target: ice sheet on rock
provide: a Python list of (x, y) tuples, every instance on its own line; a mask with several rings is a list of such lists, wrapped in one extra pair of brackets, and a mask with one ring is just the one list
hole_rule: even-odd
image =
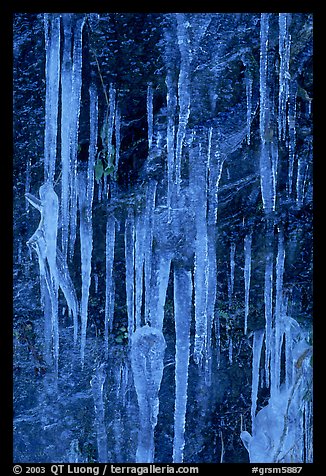
[(131, 362), (134, 381), (138, 400), (139, 416), (138, 445), (136, 455), (136, 463), (148, 463), (153, 462), (154, 454), (154, 431), (157, 423), (157, 419), (159, 408), (159, 393), (163, 372), (163, 362), (166, 345), (164, 337), (161, 331), (157, 329), (147, 326), (142, 327), (138, 327), (132, 337), (131, 350)]
[(312, 427), (308, 429), (308, 438), (304, 436), (304, 409), (306, 401), (311, 401), (311, 381), (312, 377), (311, 358), (311, 348), (307, 342), (306, 334), (293, 319), (291, 340), (293, 351), (292, 355), (295, 372), (292, 384), (288, 387), (284, 385), (270, 398), (269, 403), (258, 412), (254, 419), (252, 436), (247, 432), (242, 432), (240, 436), (249, 454), (250, 462), (269, 463), (304, 463), (304, 455), (308, 454), (307, 442), (312, 435)]
[(174, 427), (173, 454), (173, 463), (183, 463), (183, 454), (185, 442), (185, 429), (187, 402), (188, 384), (188, 373), (190, 349), (190, 328), (192, 300), (192, 279), (191, 272), (182, 268), (174, 267), (174, 303), (175, 321), (176, 343), (175, 368), (175, 381), (176, 385), (175, 396)]

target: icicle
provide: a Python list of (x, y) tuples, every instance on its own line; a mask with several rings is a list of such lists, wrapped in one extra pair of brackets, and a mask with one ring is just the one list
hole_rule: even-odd
[(150, 307), (150, 322), (151, 326), (163, 330), (164, 309), (171, 265), (171, 256), (159, 250), (153, 250), (152, 267), (152, 289)]
[(136, 328), (140, 327), (141, 323), (142, 309), (143, 298), (144, 276), (144, 270), (145, 248), (144, 248), (146, 237), (146, 231), (144, 222), (145, 220), (145, 214), (142, 210), (136, 217), (135, 236), (135, 324)]
[(57, 265), (57, 234), (59, 207), (58, 198), (51, 183), (47, 182), (40, 187), (39, 192), (40, 200), (30, 194), (26, 194), (26, 197), (32, 205), (40, 211), (41, 215), (41, 219), (37, 229), (27, 243), (30, 249), (33, 248), (37, 253), (39, 261), (42, 299), (44, 307), (44, 313), (47, 344), (46, 347), (50, 351), (51, 346), (49, 340), (51, 339), (53, 343), (53, 350), (55, 370), (56, 377), (58, 374), (59, 346), (58, 302), (58, 295), (59, 279)]
[(272, 311), (273, 293), (273, 252), (272, 248), (273, 234), (272, 229), (268, 229), (266, 236), (266, 248), (267, 246), (266, 255), (265, 267), (264, 290), (265, 320), (265, 370), (266, 386), (269, 387), (270, 363), (270, 356), (272, 345), (272, 319), (273, 315)]
[[(215, 225), (217, 221), (218, 203), (218, 195), (219, 183), (221, 178), (225, 156), (222, 156), (219, 151), (218, 144), (213, 136), (213, 128), (210, 128), (208, 135), (208, 166), (207, 164), (208, 172), (208, 225)], [(217, 141), (218, 143), (219, 138), (218, 136)]]
[(66, 260), (60, 250), (61, 249), (57, 249), (57, 269), (58, 275), (59, 285), (63, 293), (68, 306), (69, 316), (71, 312), (73, 317), (74, 333), (74, 345), (77, 341), (78, 329), (78, 315), (79, 307), (75, 289), (69, 273), (69, 271)]
[(115, 219), (114, 215), (110, 214), (107, 219), (106, 230), (106, 249), (105, 253), (106, 259), (106, 276), (105, 299), (105, 332), (104, 336), (105, 342), (105, 355), (108, 359), (108, 338), (109, 332), (112, 332), (113, 325), (114, 305), (114, 289), (113, 266), (114, 262), (115, 240)]
[(184, 13), (176, 13), (177, 25), (177, 35), (181, 58), (178, 85), (179, 120), (177, 134), (177, 138), (175, 162), (175, 181), (177, 189), (177, 194), (179, 193), (181, 182), (181, 167), (183, 143), (190, 113), (190, 67), (189, 38), (187, 29), (189, 24), (186, 22)]
[(70, 231), (69, 254), (72, 259), (76, 237), (77, 223), (77, 163), (78, 141), (78, 132), (80, 109), (82, 78), (82, 34), (85, 18), (84, 17), (77, 19), (73, 28), (73, 36), (74, 40), (73, 45), (72, 83), (71, 111), (70, 112), (71, 118), (70, 125), (71, 147), (70, 170), (69, 176), (70, 184)]
[(234, 282), (235, 262), (235, 253), (236, 247), (235, 243), (232, 242), (230, 245), (230, 273), (229, 284), (228, 297), (229, 301), (229, 305), (230, 309), (232, 305), (233, 292), (234, 288)]
[(217, 316), (215, 320), (215, 337), (216, 341), (217, 357), (217, 368), (220, 368), (221, 347), (220, 328), (220, 316), (219, 312), (217, 312)]
[(216, 292), (216, 274), (217, 270), (216, 255), (216, 231), (214, 226), (208, 226), (208, 261), (207, 263), (208, 267), (207, 274), (208, 278), (207, 287), (208, 285), (207, 294), (207, 335), (206, 350), (205, 373), (205, 379), (206, 385), (210, 386), (211, 384), (212, 351), (212, 328), (215, 314)]
[(146, 240), (144, 252), (144, 260), (145, 298), (145, 320), (147, 323), (150, 319), (151, 286), (152, 264), (153, 223), (157, 185), (157, 181), (151, 180), (148, 185), (146, 195), (146, 201), (145, 220), (144, 224), (146, 233)]
[(252, 429), (252, 433), (254, 431), (255, 417), (256, 416), (257, 400), (259, 381), (259, 375), (260, 363), (264, 333), (264, 330), (258, 330), (254, 332), (253, 345), (253, 350), (252, 373), (252, 391), (251, 398), (252, 402), (251, 407)]
[(91, 384), (94, 402), (97, 436), (98, 462), (101, 463), (107, 462), (108, 456), (107, 437), (107, 433), (105, 423), (105, 413), (103, 397), (103, 389), (106, 378), (103, 363), (102, 366), (97, 369), (90, 383)]
[(270, 121), (270, 116), (269, 91), (267, 78), (268, 76), (268, 45), (269, 23), (269, 14), (263, 13), (261, 15), (260, 42), (260, 126), (259, 124), (261, 141), (260, 162), (260, 169), (261, 191), (264, 210), (267, 214), (272, 212), (275, 201), (273, 193), (274, 189), (273, 180), (270, 145), (272, 141), (272, 132)]
[(128, 216), (125, 223), (125, 252), (126, 274), (126, 298), (127, 302), (128, 324), (128, 341), (131, 346), (131, 337), (134, 331), (135, 315), (135, 288), (134, 284), (135, 264), (135, 224), (134, 211), (132, 207), (128, 211)]
[(62, 176), (61, 181), (61, 226), (62, 250), (64, 258), (67, 259), (68, 243), (69, 221), (70, 214), (69, 207), (70, 190), (69, 183), (69, 176), (71, 169), (70, 159), (71, 155), (71, 121), (73, 117), (71, 113), (72, 107), (72, 60), (71, 56), (72, 36), (72, 21), (71, 14), (62, 14), (64, 38), (63, 54), (61, 72), (61, 162), (62, 166), (61, 171)]
[(296, 108), (297, 88), (297, 84), (295, 83), (291, 85), (289, 98), (288, 117), (289, 141), (288, 145), (289, 151), (288, 181), (288, 198), (290, 198), (292, 194), (293, 184), (293, 173), (295, 157), (296, 145)]
[(57, 144), (57, 129), (58, 111), (59, 89), (60, 61), (60, 16), (55, 14), (44, 14), (45, 24), (45, 36), (46, 58), (45, 74), (46, 88), (45, 113), (44, 159), (44, 175), (45, 181), (54, 182), (56, 160)]
[(93, 274), (94, 284), (94, 291), (96, 295), (98, 292), (98, 288), (99, 278), (97, 273), (95, 273)]
[(89, 155), (87, 166), (87, 170), (81, 170), (78, 172), (77, 183), (78, 198), (80, 217), (80, 235), (81, 257), (82, 285), (81, 310), (81, 361), (83, 366), (86, 341), (86, 335), (88, 315), (88, 306), (89, 292), (91, 281), (91, 264), (93, 244), (92, 215), (92, 209), (94, 190), (94, 171), (97, 135), (97, 96), (94, 86), (91, 86), (89, 91), (90, 95), (90, 132)]
[(191, 272), (181, 268), (175, 267), (174, 272), (174, 304), (175, 320), (176, 342), (175, 373), (175, 380), (176, 384), (175, 397), (174, 426), (173, 457), (173, 463), (183, 463), (184, 440), (187, 401), (188, 373), (190, 346), (190, 328), (192, 300), (192, 279)]
[(89, 289), (91, 281), (91, 262), (93, 242), (92, 235), (92, 227), (89, 203), (87, 199), (87, 187), (88, 183), (86, 171), (78, 171), (77, 181), (78, 199), (80, 215), (80, 232), (81, 254), (82, 289), (81, 306), (81, 361), (83, 366), (86, 341), (86, 334), (88, 315), (88, 307)]
[(245, 262), (244, 269), (245, 291), (245, 316), (244, 329), (244, 333), (247, 334), (247, 324), (249, 312), (249, 299), (250, 291), (251, 269), (251, 255), (252, 237), (252, 233), (245, 235), (244, 244), (244, 250)]
[(279, 52), (280, 60), (279, 83), (278, 122), (278, 134), (279, 140), (285, 140), (286, 128), (286, 119), (287, 115), (286, 112), (289, 93), (289, 82), (290, 76), (289, 72), (290, 50), (291, 38), (289, 32), (289, 28), (290, 14), (286, 13), (279, 13)]
[(263, 13), (261, 14), (260, 37), (260, 131), (261, 141), (265, 143), (265, 136), (268, 126), (268, 115), (269, 101), (267, 84), (268, 62), (268, 46), (269, 24), (269, 14)]
[(163, 372), (163, 364), (166, 345), (163, 334), (160, 330), (146, 326), (138, 328), (132, 336), (131, 351), (131, 361), (135, 387), (137, 394), (139, 410), (139, 418), (138, 445), (136, 455), (136, 463), (149, 463), (153, 462), (154, 454), (154, 431), (157, 423), (157, 419), (159, 408), (159, 393)]
[[(107, 165), (108, 168), (114, 167), (115, 176), (117, 172), (117, 168), (114, 162), (115, 152), (112, 142), (115, 121), (116, 101), (116, 90), (111, 82), (109, 92), (109, 108), (107, 112), (101, 132), (101, 136), (104, 152), (108, 162)], [(104, 177), (104, 186), (105, 198), (107, 198), (107, 174)]]
[(190, 184), (190, 189), (193, 190), (193, 204), (195, 212), (196, 237), (195, 246), (194, 287), (195, 285), (195, 322), (196, 326), (195, 331), (194, 360), (197, 364), (201, 364), (206, 351), (207, 333), (207, 292), (208, 268), (207, 264), (208, 254), (207, 221), (206, 212), (207, 214), (207, 190), (206, 167), (206, 159), (201, 152), (201, 144), (191, 147), (190, 154), (191, 169)]
[[(31, 157), (29, 157), (27, 161), (26, 169), (25, 188), (25, 195), (28, 193), (30, 193), (31, 181)], [(27, 199), (26, 202), (26, 211), (28, 214), (29, 210), (29, 205), (30, 203)]]
[(284, 263), (285, 258), (284, 239), (282, 230), (278, 230), (278, 252), (276, 260), (276, 299), (275, 304), (274, 327), (274, 338), (275, 340), (271, 352), (271, 398), (277, 398), (280, 387), (281, 365), (281, 352), (284, 328), (283, 323), (283, 285)]
[(117, 106), (116, 108), (115, 121), (115, 169), (114, 173), (115, 181), (117, 180), (117, 176), (119, 164), (120, 157), (121, 139), (121, 114), (120, 110)]
[(251, 127), (252, 106), (252, 87), (253, 81), (251, 77), (247, 77), (246, 80), (246, 87), (247, 107), (247, 144), (250, 145)]
[(229, 362), (232, 366), (233, 360), (233, 341), (231, 335), (229, 338), (228, 355)]
[(168, 180), (167, 189), (167, 203), (169, 219), (170, 222), (170, 216), (172, 203), (172, 199), (174, 187), (174, 181), (173, 179), (175, 172), (175, 119), (174, 119), (177, 101), (175, 87), (173, 83), (172, 74), (169, 70), (166, 77), (167, 95), (167, 182)]
[(147, 90), (147, 114), (148, 134), (148, 150), (149, 154), (150, 154), (152, 146), (153, 136), (153, 87), (151, 81), (148, 85)]

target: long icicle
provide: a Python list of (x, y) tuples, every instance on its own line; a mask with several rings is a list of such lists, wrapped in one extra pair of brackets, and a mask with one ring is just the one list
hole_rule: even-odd
[(71, 138), (71, 123), (72, 117), (71, 113), (72, 107), (72, 60), (71, 56), (72, 42), (72, 21), (71, 14), (62, 14), (64, 37), (63, 55), (61, 73), (61, 162), (62, 166), (61, 191), (61, 209), (62, 251), (64, 259), (67, 259), (68, 245), (69, 221), (70, 216), (69, 209), (70, 188), (69, 177), (70, 169), (71, 147), (72, 143)]
[(60, 61), (60, 16), (56, 14), (44, 14), (45, 26), (45, 36), (46, 58), (45, 74), (46, 86), (45, 117), (44, 153), (44, 179), (53, 183), (55, 174), (57, 146), (57, 127), (58, 113), (59, 91)]
[(69, 177), (70, 199), (70, 227), (69, 250), (69, 255), (71, 259), (73, 255), (77, 231), (77, 163), (78, 141), (78, 132), (81, 97), (82, 75), (82, 33), (85, 21), (85, 17), (83, 16), (77, 19), (73, 27), (73, 46), (72, 83), (72, 87), (71, 110), (70, 109), (71, 121), (70, 123), (71, 129), (70, 133), (71, 137), (71, 146), (70, 169)]
[(266, 241), (266, 258), (265, 263), (264, 294), (265, 316), (265, 374), (266, 386), (269, 387), (270, 369), (270, 357), (272, 345), (272, 322), (273, 314), (272, 310), (273, 294), (273, 258), (274, 258), (272, 245), (273, 239), (273, 231), (272, 227), (269, 222), (267, 226)]
[(175, 397), (174, 426), (173, 459), (173, 463), (182, 463), (185, 443), (185, 428), (187, 401), (188, 373), (190, 349), (190, 330), (191, 314), (192, 292), (192, 279), (191, 272), (184, 269), (175, 267), (174, 272), (174, 301), (175, 323), (176, 337), (175, 380), (176, 384)]
[(253, 343), (253, 350), (252, 373), (252, 402), (251, 407), (252, 429), (253, 434), (254, 428), (256, 411), (257, 405), (257, 401), (259, 381), (259, 374), (261, 355), (264, 332), (263, 330), (258, 330), (254, 332)]
[(244, 330), (245, 336), (247, 333), (247, 329), (249, 310), (250, 287), (251, 273), (251, 255), (252, 237), (252, 233), (250, 233), (245, 236), (244, 243), (244, 252), (245, 262), (244, 269), (245, 291), (245, 313), (244, 326)]
[(105, 298), (105, 332), (104, 336), (105, 342), (105, 357), (108, 358), (108, 340), (109, 332), (112, 332), (113, 323), (114, 305), (114, 297), (115, 293), (113, 272), (114, 259), (115, 245), (115, 218), (113, 214), (109, 214), (107, 218), (106, 231), (106, 252), (105, 250), (106, 258), (106, 275)]
[(90, 95), (90, 135), (89, 154), (87, 170), (79, 170), (77, 183), (78, 187), (78, 196), (80, 216), (80, 231), (81, 253), (82, 285), (81, 310), (81, 359), (82, 367), (84, 364), (84, 358), (86, 342), (86, 336), (88, 316), (88, 308), (89, 292), (91, 281), (91, 266), (93, 243), (92, 216), (92, 209), (94, 190), (94, 171), (97, 135), (98, 107), (95, 88), (92, 84), (89, 91)]
[(176, 173), (175, 179), (177, 194), (179, 193), (181, 184), (181, 166), (183, 142), (185, 137), (190, 111), (190, 58), (189, 45), (188, 24), (183, 13), (176, 13), (177, 25), (177, 38), (181, 57), (180, 70), (178, 84), (179, 121), (178, 125), (176, 150), (175, 175)]
[(127, 303), (128, 325), (128, 342), (131, 346), (131, 338), (134, 331), (135, 313), (135, 286), (134, 282), (135, 266), (135, 224), (134, 209), (130, 208), (128, 211), (128, 215), (125, 224), (125, 252), (126, 274), (126, 297)]

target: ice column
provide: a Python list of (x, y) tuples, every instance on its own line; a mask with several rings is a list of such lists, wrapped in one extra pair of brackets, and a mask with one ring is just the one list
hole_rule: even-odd
[(105, 413), (103, 397), (103, 389), (106, 378), (103, 364), (96, 370), (94, 375), (90, 383), (92, 388), (95, 410), (96, 427), (97, 435), (98, 462), (103, 463), (107, 462), (108, 457), (107, 438), (107, 434), (105, 424)]
[(54, 182), (57, 147), (57, 128), (58, 112), (59, 90), (60, 60), (60, 16), (55, 14), (44, 14), (45, 26), (45, 38), (46, 58), (45, 73), (46, 89), (45, 112), (45, 125), (44, 148), (44, 175), (45, 181)]
[(245, 291), (245, 314), (244, 333), (247, 334), (247, 325), (249, 310), (249, 303), (251, 272), (251, 255), (252, 237), (252, 233), (250, 233), (245, 236), (244, 243), (244, 254), (245, 260), (244, 269)]
[(191, 272), (181, 268), (175, 267), (174, 272), (174, 297), (175, 319), (176, 341), (175, 374), (176, 389), (175, 394), (174, 429), (173, 454), (173, 463), (182, 463), (185, 440), (184, 436), (185, 432), (185, 427), (187, 400), (188, 374), (190, 343), (190, 328), (192, 300), (192, 279)]
[(115, 247), (115, 219), (114, 215), (110, 214), (107, 218), (106, 231), (106, 276), (105, 299), (105, 332), (104, 336), (105, 340), (105, 355), (108, 359), (108, 339), (109, 331), (112, 332), (114, 312), (114, 306), (115, 288), (113, 274), (114, 255)]
[(157, 329), (147, 326), (138, 328), (132, 336), (131, 351), (131, 360), (133, 376), (138, 400), (139, 416), (138, 445), (136, 455), (136, 463), (149, 463), (154, 461), (154, 434), (159, 408), (159, 393), (163, 372), (163, 362), (166, 345), (164, 337), (161, 331)]
[(178, 84), (179, 123), (178, 124), (175, 163), (175, 172), (176, 174), (175, 181), (177, 188), (177, 194), (179, 193), (181, 181), (181, 166), (183, 142), (185, 137), (190, 111), (190, 61), (189, 44), (190, 42), (188, 32), (189, 23), (187, 22), (183, 13), (176, 13), (177, 25), (177, 38), (181, 57), (180, 70)]

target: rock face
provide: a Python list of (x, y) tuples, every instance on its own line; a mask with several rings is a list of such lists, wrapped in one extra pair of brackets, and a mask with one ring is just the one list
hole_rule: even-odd
[(99, 14), (15, 14), (14, 19), (14, 212), (15, 460), (30, 462), (105, 462), (247, 462), (312, 462), (311, 334), (312, 328), (312, 17), (308, 14), (204, 14), (183, 13), (171, 14), (103, 13)]

